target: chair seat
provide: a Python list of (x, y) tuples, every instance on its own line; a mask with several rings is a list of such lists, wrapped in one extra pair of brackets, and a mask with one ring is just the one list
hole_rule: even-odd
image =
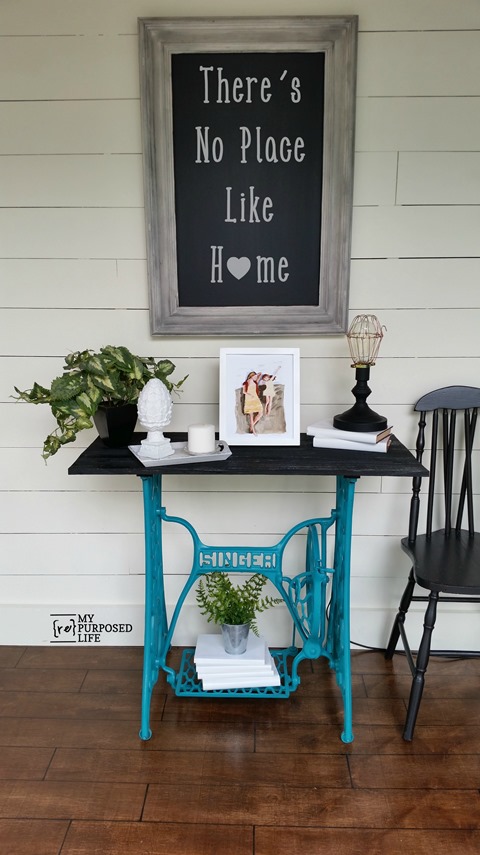
[(418, 535), (414, 544), (409, 542), (407, 538), (402, 539), (401, 544), (403, 550), (411, 559), (416, 582), (421, 586), (433, 591), (455, 594), (480, 595), (480, 533), (476, 533), (472, 536), (465, 530), (458, 532), (452, 531), (449, 537), (445, 536), (444, 530), (439, 530), (432, 533), (430, 539), (423, 535)]

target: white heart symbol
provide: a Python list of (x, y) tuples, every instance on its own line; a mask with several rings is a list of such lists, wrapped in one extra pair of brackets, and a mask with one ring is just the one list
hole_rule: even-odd
[(236, 258), (238, 257), (230, 257), (227, 261), (226, 265), (228, 270), (235, 278), (240, 279), (244, 277), (248, 272), (250, 270), (251, 264), (250, 260), (246, 257)]

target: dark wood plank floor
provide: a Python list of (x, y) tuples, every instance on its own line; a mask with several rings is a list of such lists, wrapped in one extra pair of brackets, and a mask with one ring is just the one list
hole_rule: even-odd
[(347, 747), (339, 738), (342, 718), (338, 690), (325, 660), (303, 664), (302, 685), (288, 700), (176, 699), (162, 677), (154, 693), (152, 709), (153, 738), (147, 744), (138, 739), (142, 652), (139, 648), (2, 647), (0, 653), (0, 855), (242, 855), (427, 855), (471, 855), (480, 851), (480, 660), (432, 660), (414, 743), (404, 744), (401, 735), (409, 688), (407, 665), (402, 655), (387, 664), (380, 652), (353, 652), (354, 725), (355, 741)]

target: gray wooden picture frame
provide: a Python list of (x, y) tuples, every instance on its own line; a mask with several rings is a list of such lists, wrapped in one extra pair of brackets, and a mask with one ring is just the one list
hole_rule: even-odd
[[(358, 16), (347, 15), (338, 17), (204, 18), (139, 18), (140, 79), (143, 145), (147, 260), (150, 306), (150, 326), (152, 335), (232, 335), (236, 336), (269, 335), (318, 335), (343, 333), (347, 330), (350, 263), (353, 179), (356, 60)], [(179, 298), (173, 131), (172, 58), (177, 54), (230, 54), (283, 52), (324, 54), (323, 146), (318, 278), (314, 285), (318, 290), (314, 305), (182, 305)]]

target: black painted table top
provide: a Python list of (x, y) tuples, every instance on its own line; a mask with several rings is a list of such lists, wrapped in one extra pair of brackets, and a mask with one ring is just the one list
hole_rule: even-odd
[[(227, 460), (175, 465), (144, 466), (127, 448), (115, 449), (107, 448), (98, 437), (67, 470), (71, 475), (125, 475), (150, 476), (155, 474), (176, 475), (208, 474), (225, 475), (337, 475), (354, 477), (367, 476), (428, 476), (428, 470), (416, 461), (411, 452), (394, 436), (387, 453), (356, 451), (337, 449), (314, 448), (312, 438), (302, 433), (300, 446), (231, 446), (232, 455)], [(164, 433), (176, 442), (186, 441), (187, 433)], [(131, 444), (135, 445), (145, 438), (144, 434), (135, 434)]]

